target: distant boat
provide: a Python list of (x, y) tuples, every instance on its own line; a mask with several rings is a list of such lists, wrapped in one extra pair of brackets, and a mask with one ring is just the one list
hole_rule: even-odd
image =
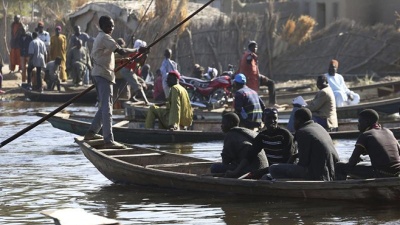
[[(80, 94), (82, 92), (77, 91), (73, 92), (67, 92), (49, 91), (45, 91), (41, 92), (37, 91), (29, 90), (23, 87), (21, 87), (26, 99), (27, 98), (31, 100), (31, 101), (38, 102), (59, 102), (61, 103), (66, 102), (76, 96)], [(90, 104), (96, 103), (97, 99), (97, 94), (95, 90), (92, 90), (87, 93), (79, 98), (74, 102), (79, 103), (92, 103)]]
[(134, 146), (128, 146), (124, 149), (96, 149), (103, 143), (100, 141), (83, 141), (83, 138), (75, 138), (75, 142), (79, 145), (84, 155), (103, 175), (111, 181), (117, 184), (136, 185), (159, 188), (161, 192), (167, 189), (174, 189), (198, 192), (211, 192), (225, 194), (234, 194), (252, 196), (256, 196), (260, 198), (277, 197), (292, 198), (315, 199), (342, 200), (365, 201), (400, 201), (400, 178), (352, 179), (344, 181), (323, 181), (285, 180), (268, 181), (266, 180), (253, 180), (215, 177), (210, 172), (209, 168), (214, 162), (212, 161), (193, 157)]
[[(400, 102), (400, 97), (391, 97), (393, 98), (386, 97), (385, 99), (381, 99), (362, 103), (355, 105), (339, 107), (337, 109), (337, 115), (338, 119), (343, 119), (358, 118), (358, 113), (367, 108), (373, 109), (380, 113), (385, 114), (393, 114), (399, 112)], [(138, 104), (129, 102), (126, 102), (124, 106), (125, 114), (129, 119), (145, 119), (149, 107), (142, 104)], [(222, 112), (225, 110), (232, 110), (229, 108), (227, 109), (221, 108), (210, 111), (206, 110), (194, 109), (194, 115), (195, 119), (202, 120), (222, 120)], [(279, 110), (279, 118), (284, 119), (289, 119), (292, 109), (288, 109), (286, 110)]]
[[(390, 95), (394, 95), (400, 92), (400, 81), (392, 81), (388, 82), (375, 83), (370, 85), (364, 85), (360, 86), (350, 87), (351, 90), (359, 94), (362, 102), (381, 97), (389, 96)], [(318, 91), (313, 91), (293, 92), (289, 90), (297, 90), (294, 88), (280, 88), (284, 91), (277, 92), (277, 100), (279, 104), (291, 104), (293, 99), (298, 96), (302, 96), (305, 100), (314, 98), (317, 92)], [(262, 93), (264, 92), (259, 92), (260, 97), (266, 102), (268, 102), (268, 94)]]
[[(172, 131), (164, 129), (149, 129), (143, 128), (143, 122), (141, 128), (129, 128), (129, 121), (125, 121), (121, 121), (113, 125), (113, 129), (114, 139), (120, 142), (133, 144), (152, 143), (172, 143), (195, 142), (203, 142), (219, 140), (223, 140), (224, 134), (220, 132), (196, 130), (184, 130)], [(51, 123), (53, 127), (72, 133), (80, 135), (84, 135), (90, 127), (91, 118), (85, 118), (85, 121), (70, 118), (64, 114), (57, 114), (46, 120)], [(44, 117), (48, 113), (38, 113), (38, 116)]]
[[(132, 144), (145, 143), (168, 143), (191, 142), (202, 142), (220, 140), (224, 140), (224, 135), (220, 129), (216, 128), (221, 126), (214, 121), (210, 122), (202, 121), (194, 122), (193, 127), (197, 130), (191, 130), (171, 131), (163, 129), (144, 129), (144, 122), (139, 122), (123, 120), (119, 120), (113, 127), (113, 131), (115, 140), (120, 142)], [(92, 117), (79, 117), (71, 116), (68, 114), (57, 114), (46, 120), (51, 123), (53, 127), (72, 133), (79, 135), (84, 135), (89, 128)], [(330, 132), (329, 133), (332, 139), (356, 139), (361, 133), (357, 130)], [(400, 127), (389, 128), (394, 134), (396, 138), (400, 138)], [(47, 113), (37, 113), (37, 115), (43, 117), (47, 115)]]

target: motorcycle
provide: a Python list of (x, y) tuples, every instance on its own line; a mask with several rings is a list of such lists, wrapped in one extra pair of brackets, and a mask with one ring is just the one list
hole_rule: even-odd
[(211, 80), (203, 80), (196, 78), (191, 77), (181, 76), (180, 84), (188, 91), (189, 95), (192, 105), (202, 108), (206, 108), (209, 110), (223, 107), (225, 103), (226, 104), (233, 102), (232, 93), (231, 94), (232, 81), (231, 77), (227, 75), (223, 75), (215, 78)]

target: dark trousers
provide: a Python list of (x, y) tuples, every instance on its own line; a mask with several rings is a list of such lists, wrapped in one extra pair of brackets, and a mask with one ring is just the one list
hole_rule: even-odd
[(269, 104), (271, 105), (275, 105), (277, 101), (276, 98), (275, 82), (272, 80), (268, 78), (267, 77), (267, 81), (265, 83), (268, 88), (269, 96)]
[[(36, 67), (36, 85), (37, 83), (36, 89), (39, 90), (42, 88), (42, 84), (41, 71), (41, 67)], [(31, 78), (32, 72), (35, 67), (36, 66), (30, 65), (29, 65), (27, 70), (28, 74), (28, 78), (27, 79), (28, 84), (31, 84), (32, 83), (32, 79)]]
[(373, 178), (377, 175), (376, 174), (373, 168), (370, 163), (360, 163), (353, 167), (351, 167), (346, 163), (342, 162), (338, 162), (335, 166), (335, 179), (338, 180), (346, 180), (348, 175), (353, 178), (364, 179)]

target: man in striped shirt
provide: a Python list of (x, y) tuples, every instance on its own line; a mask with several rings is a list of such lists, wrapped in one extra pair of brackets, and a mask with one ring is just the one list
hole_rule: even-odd
[(293, 136), (287, 129), (278, 126), (278, 112), (276, 108), (266, 108), (263, 113), (263, 121), (265, 125), (265, 129), (264, 129), (258, 134), (253, 143), (253, 149), (249, 152), (250, 156), (254, 155), (262, 150), (265, 152), (269, 162), (269, 166), (278, 163), (287, 163), (291, 157), (295, 154), (296, 148)]
[[(266, 108), (263, 113), (262, 119), (265, 125), (265, 129), (260, 132), (252, 142), (252, 148), (248, 150), (247, 155), (238, 166), (239, 170), (245, 167), (249, 164), (253, 164), (258, 154), (262, 152), (267, 156), (269, 166), (274, 164), (281, 163), (293, 163), (293, 156), (296, 152), (296, 147), (293, 136), (289, 131), (285, 129), (278, 126), (278, 112), (276, 108)], [(267, 166), (266, 168), (260, 169), (256, 171), (252, 171), (246, 178), (257, 179), (268, 173), (269, 170)]]

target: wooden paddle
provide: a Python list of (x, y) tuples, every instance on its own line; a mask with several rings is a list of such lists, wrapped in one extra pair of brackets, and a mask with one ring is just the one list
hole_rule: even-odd
[[(1, 148), (12, 141), (21, 136), (27, 132), (40, 124), (60, 111), (65, 108), (77, 99), (81, 97), (90, 91), (94, 88), (95, 88), (95, 85), (93, 85), (88, 88), (78, 95), (72, 98), (68, 101), (56, 109), (52, 112), (51, 112), (46, 116), (40, 119), (34, 123), (20, 131), (15, 134), (9, 138), (0, 143), (0, 148)], [(182, 21), (172, 28), (167, 32), (152, 43), (146, 47), (148, 50), (156, 44), (167, 36), (174, 31), (201, 11), (207, 6), (211, 4), (214, 0), (210, 0), (205, 4)], [(136, 59), (139, 55), (139, 54), (132, 57), (126, 62), (122, 64), (117, 68), (113, 72), (117, 72), (124, 67)]]

